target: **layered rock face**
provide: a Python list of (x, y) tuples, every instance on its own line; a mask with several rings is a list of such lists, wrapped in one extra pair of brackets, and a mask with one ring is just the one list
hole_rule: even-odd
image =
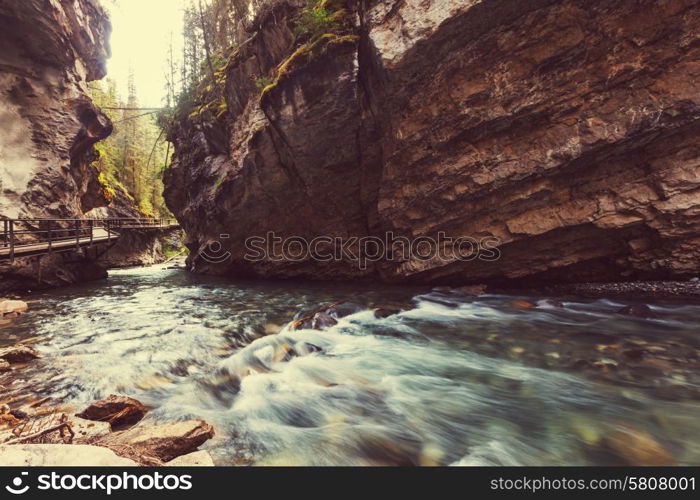
[[(164, 235), (161, 231), (151, 230), (129, 230), (120, 232), (120, 236), (116, 243), (101, 258), (100, 262), (111, 268), (146, 266), (160, 263), (166, 260), (161, 242), (163, 236), (178, 236), (176, 235)], [(146, 216), (138, 209), (134, 200), (118, 185), (115, 190), (115, 194), (108, 207), (96, 208), (85, 215), (91, 218), (117, 218), (142, 219)]]
[[(61, 218), (82, 217), (89, 209), (108, 204), (98, 180), (98, 171), (90, 164), (95, 156), (93, 144), (109, 135), (112, 129), (110, 119), (95, 107), (87, 95), (86, 82), (104, 77), (109, 50), (107, 39), (110, 29), (106, 13), (92, 0), (9, 0), (0, 3), (0, 124), (4, 132), (0, 135), (0, 217), (19, 218)], [(0, 268), (0, 288), (52, 286), (103, 275), (104, 270), (86, 263), (70, 263), (76, 256), (49, 256), (42, 259), (43, 273), (37, 269), (37, 263), (24, 260), (12, 266), (4, 263)]]
[[(320, 279), (377, 278), (392, 282), (451, 283), (485, 282), (518, 286), (562, 282), (692, 277), (700, 272), (700, 2), (696, 0), (642, 0), (635, 2), (552, 0), (389, 0), (345, 3), (357, 37), (329, 37), (323, 48), (305, 59), (289, 55), (295, 51), (295, 21), (305, 2), (281, 1), (260, 10), (252, 21), (242, 22), (249, 32), (225, 73), (226, 113), (202, 112), (182, 119), (173, 134), (177, 158), (166, 179), (166, 200), (188, 233), (194, 271), (236, 276), (247, 275)], [(353, 260), (322, 262), (309, 256), (298, 260), (246, 259), (245, 239), (269, 233), (284, 236), (383, 236), (388, 232), (411, 239), (443, 233), (452, 237), (497, 238), (501, 258), (495, 260), (420, 259), (410, 256), (387, 256), (361, 270)], [(255, 76), (273, 73), (284, 75), (262, 93), (255, 87)], [(219, 240), (225, 259), (207, 257), (207, 246)]]

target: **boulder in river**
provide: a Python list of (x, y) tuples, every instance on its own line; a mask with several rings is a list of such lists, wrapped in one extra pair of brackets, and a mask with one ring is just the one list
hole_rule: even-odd
[(92, 466), (132, 467), (137, 465), (134, 461), (118, 456), (112, 451), (106, 448), (96, 446), (56, 444), (33, 444), (29, 445), (22, 445), (0, 446), (0, 466), (7, 466), (24, 467), (28, 466), (37, 467), (55, 467), (60, 466), (64, 467), (77, 466), (81, 467)]
[(98, 421), (109, 422), (113, 430), (118, 430), (127, 428), (136, 424), (142, 419), (148, 411), (144, 405), (135, 399), (126, 396), (118, 395), (111, 395), (106, 398), (93, 403), (76, 416), (84, 419)]
[(17, 300), (4, 300), (0, 302), (0, 317), (15, 317), (28, 310), (28, 304), (25, 302)]
[(177, 457), (194, 452), (202, 444), (214, 436), (214, 427), (202, 420), (191, 420), (187, 421), (177, 422), (155, 425), (140, 425), (125, 431), (120, 432), (108, 437), (104, 444), (110, 446), (127, 446), (144, 454), (152, 456), (165, 462), (171, 461)]
[(319, 312), (314, 315), (312, 320), (311, 327), (318, 330), (324, 330), (329, 328), (337, 324), (337, 320), (332, 317), (324, 312)]
[(0, 350), (0, 358), (11, 364), (24, 363), (31, 361), (40, 357), (40, 356), (36, 350), (29, 346), (19, 344), (17, 345), (1, 349)]
[(668, 453), (647, 431), (629, 426), (622, 426), (617, 429), (603, 438), (603, 444), (607, 450), (614, 455), (626, 465), (635, 466), (667, 466), (675, 464), (675, 460)]

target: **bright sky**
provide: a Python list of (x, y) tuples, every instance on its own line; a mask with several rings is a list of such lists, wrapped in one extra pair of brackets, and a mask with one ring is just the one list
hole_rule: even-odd
[(173, 49), (177, 61), (182, 51), (183, 0), (116, 0), (113, 5), (108, 1), (102, 2), (109, 11), (113, 28), (111, 39), (112, 58), (108, 61), (108, 77), (116, 80), (119, 93), (125, 98), (128, 94), (128, 81), (129, 71), (132, 67), (141, 107), (159, 107), (163, 105), (166, 83), (165, 77), (171, 34), (173, 41)]

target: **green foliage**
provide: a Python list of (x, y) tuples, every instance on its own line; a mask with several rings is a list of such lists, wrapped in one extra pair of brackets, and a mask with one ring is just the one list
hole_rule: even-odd
[[(163, 138), (155, 115), (140, 116), (144, 112), (131, 110), (105, 110), (114, 124), (114, 130), (111, 136), (95, 145), (100, 157), (93, 163), (99, 172), (98, 179), (102, 187), (105, 198), (111, 201), (120, 189), (131, 199), (134, 206), (147, 215), (159, 216), (169, 214), (163, 199), (162, 167), (167, 164), (166, 154), (169, 148)], [(130, 82), (129, 95), (125, 101), (117, 94), (115, 83), (108, 79), (104, 82), (91, 82), (90, 87), (90, 94), (97, 107), (126, 108), (135, 108), (139, 107), (135, 86)]]
[(303, 10), (294, 31), (299, 35), (314, 37), (326, 33), (335, 31), (339, 27), (339, 23), (333, 14), (324, 7), (317, 6), (312, 7), (308, 7)]
[(256, 87), (260, 90), (262, 90), (271, 85), (275, 82), (274, 81), (273, 79), (267, 76), (261, 76), (255, 79), (255, 81)]

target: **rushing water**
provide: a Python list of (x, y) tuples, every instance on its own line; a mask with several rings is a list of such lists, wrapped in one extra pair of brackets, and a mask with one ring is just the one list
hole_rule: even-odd
[[(363, 465), (386, 464), (539, 465), (614, 464), (619, 460), (608, 444), (610, 434), (621, 428), (638, 435), (650, 436), (681, 464), (700, 464), (700, 362), (700, 305), (654, 304), (655, 320), (632, 317), (617, 313), (626, 303), (603, 300), (564, 300), (563, 305), (540, 299), (491, 295), (471, 297), (422, 289), (265, 282), (231, 282), (188, 275), (182, 271), (157, 267), (112, 271), (109, 280), (40, 295), (32, 302), (30, 314), (0, 327), (0, 343), (33, 342), (44, 358), (1, 382), (14, 397), (30, 394), (75, 408), (112, 393), (129, 394), (153, 409), (146, 418), (155, 422), (200, 417), (215, 425), (217, 436), (205, 445), (219, 464)], [(328, 330), (288, 330), (284, 327), (302, 312), (316, 309), (345, 298), (344, 310), (354, 311)], [(384, 319), (376, 318), (372, 307), (407, 303), (413, 308)], [(526, 299), (538, 307), (515, 301)]]

